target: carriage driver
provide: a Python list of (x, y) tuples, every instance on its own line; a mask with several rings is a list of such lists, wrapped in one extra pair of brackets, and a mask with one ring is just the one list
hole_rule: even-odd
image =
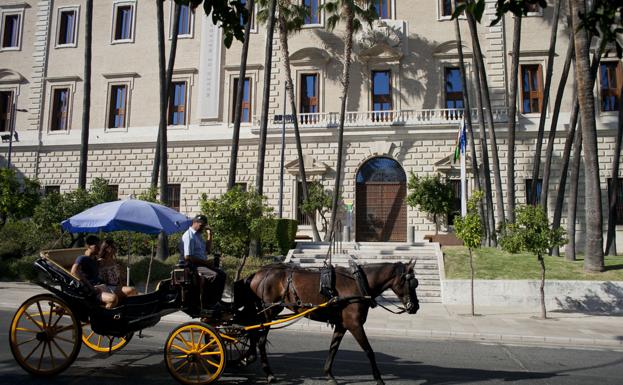
[(201, 302), (202, 309), (216, 309), (220, 308), (220, 302), (224, 289), (226, 278), (226, 273), (214, 266), (212, 261), (208, 261), (206, 250), (206, 242), (203, 237), (207, 224), (207, 216), (200, 214), (192, 218), (192, 223), (188, 230), (183, 234), (180, 245), (180, 263), (186, 263), (188, 267), (195, 268), (200, 278)]

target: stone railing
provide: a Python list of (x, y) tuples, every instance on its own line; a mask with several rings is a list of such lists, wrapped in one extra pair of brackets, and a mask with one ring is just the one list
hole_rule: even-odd
[[(376, 111), (346, 112), (344, 127), (372, 127), (434, 125), (447, 125), (458, 124), (464, 117), (464, 109), (429, 109), (425, 110), (410, 110)], [(323, 112), (319, 113), (306, 113), (298, 114), (299, 129), (332, 128), (339, 125), (340, 114), (336, 112)], [(496, 123), (509, 121), (507, 108), (493, 108), (493, 118)], [(279, 129), (283, 124), (282, 115), (274, 115), (270, 122), (271, 129)], [(472, 119), (475, 125), (478, 120), (478, 110), (472, 109)], [(292, 128), (292, 116), (286, 115), (286, 128)]]

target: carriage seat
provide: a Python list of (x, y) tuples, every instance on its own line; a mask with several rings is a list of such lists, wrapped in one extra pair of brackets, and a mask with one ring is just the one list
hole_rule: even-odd
[(40, 252), (40, 256), (45, 258), (51, 260), (65, 269), (65, 270), (70, 271), (72, 266), (75, 261), (77, 257), (84, 254), (84, 248), (67, 248), (65, 249), (60, 249), (44, 250)]

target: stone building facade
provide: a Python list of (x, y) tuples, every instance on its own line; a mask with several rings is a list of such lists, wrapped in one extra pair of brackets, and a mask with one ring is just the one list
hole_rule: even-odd
[[(466, 91), (475, 107), (471, 45), (466, 21), (460, 21), (468, 74), (468, 85), (457, 83), (458, 56), (453, 22), (447, 14), (454, 2), (443, 0), (422, 0), (415, 8), (412, 0), (381, 1), (383, 18), (356, 35), (346, 120), (343, 200), (354, 204), (350, 237), (354, 240), (405, 240), (412, 228), (416, 239), (435, 230), (429, 217), (403, 202), (409, 173), (420, 175), (445, 174), (454, 181), (459, 177), (458, 165), (451, 161), (463, 112), (462, 99)], [(13, 123), (18, 136), (12, 147), (12, 163), (21, 175), (38, 178), (46, 190), (69, 191), (77, 187), (83, 91), (84, 4), (75, 0), (7, 0), (0, 4), (1, 27), (0, 78), (5, 137)], [(159, 118), (156, 3), (136, 0), (94, 1), (92, 82), (88, 179), (104, 177), (117, 187), (120, 199), (146, 190), (149, 185)], [(173, 80), (177, 86), (170, 105), (169, 148), (169, 179), (177, 208), (189, 215), (198, 210), (200, 195), (217, 196), (226, 190), (232, 133), (232, 107), (239, 68), (241, 43), (235, 42), (229, 50), (222, 46), (221, 31), (201, 11), (183, 13)], [(343, 26), (329, 32), (325, 24), (327, 16), (321, 11), (311, 14), (306, 26), (289, 40), (289, 52), (300, 118), (305, 164), (311, 179), (333, 188), (336, 157), (336, 131), (341, 91)], [(516, 168), (516, 193), (519, 204), (525, 202), (541, 106), (552, 13), (551, 7), (533, 12), (523, 20)], [(291, 122), (286, 124), (286, 146), (281, 148), (281, 118), (284, 108), (284, 77), (282, 49), (275, 35), (270, 92), (270, 116), (264, 190), (270, 204), (277, 209), (281, 150), (285, 152), (284, 216), (297, 219), (297, 159)], [(487, 68), (504, 186), (506, 186), (507, 118), (513, 19), (509, 16), (496, 26), (487, 27), (494, 14), (494, 1), (488, 1), (479, 35)], [(265, 26), (253, 26), (245, 85), (244, 108), (236, 181), (252, 188), (255, 184), (260, 111), (263, 88)], [(601, 180), (605, 213), (618, 113), (613, 110), (607, 82), (621, 82), (620, 61), (608, 58), (595, 87)], [(572, 102), (573, 75), (569, 78), (558, 122), (549, 208), (553, 205)], [(570, 29), (564, 22), (559, 25), (552, 88), (554, 94), (561, 75)], [(171, 32), (172, 1), (165, 1), (167, 53)], [(584, 232), (583, 184), (580, 189), (579, 231)], [(554, 95), (550, 95), (546, 123), (546, 138), (549, 132)], [(0, 143), (0, 162), (6, 166), (8, 143)], [(301, 225), (300, 232), (309, 232), (309, 226)]]

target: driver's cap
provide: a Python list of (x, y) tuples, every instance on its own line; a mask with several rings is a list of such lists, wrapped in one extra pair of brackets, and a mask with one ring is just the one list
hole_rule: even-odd
[(191, 220), (194, 222), (198, 222), (203, 224), (206, 225), (208, 221), (206, 216), (202, 214), (198, 214)]

